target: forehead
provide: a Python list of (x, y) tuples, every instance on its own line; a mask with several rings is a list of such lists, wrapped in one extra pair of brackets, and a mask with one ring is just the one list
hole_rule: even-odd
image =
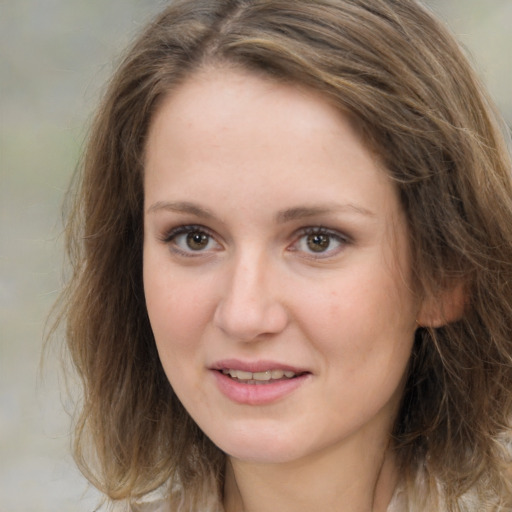
[(377, 157), (367, 149), (354, 130), (351, 121), (317, 93), (298, 86), (280, 83), (238, 70), (212, 69), (195, 75), (166, 97), (155, 114), (148, 136), (146, 152), (146, 193), (166, 201), (165, 194), (173, 196), (180, 190), (186, 195), (194, 192), (204, 200), (235, 202), (244, 196), (250, 205), (265, 196), (268, 202), (312, 203), (346, 201), (360, 203), (362, 209), (395, 201), (395, 190)]
[[(288, 133), (294, 130), (294, 137), (308, 137), (321, 125), (322, 130), (336, 129), (341, 115), (321, 94), (298, 84), (285, 83), (252, 72), (230, 67), (203, 69), (195, 73), (165, 97), (153, 118), (150, 134), (161, 125), (164, 117), (168, 119), (172, 115), (176, 120), (175, 126), (195, 133), (199, 136), (217, 133), (220, 137), (231, 127), (236, 124), (239, 131), (243, 124), (243, 132), (237, 131), (242, 135), (252, 134), (256, 138), (262, 139), (260, 128), (263, 124), (269, 127), (268, 136), (272, 138), (271, 129), (279, 129), (280, 133)], [(294, 114), (293, 125), (289, 116), (292, 110)]]

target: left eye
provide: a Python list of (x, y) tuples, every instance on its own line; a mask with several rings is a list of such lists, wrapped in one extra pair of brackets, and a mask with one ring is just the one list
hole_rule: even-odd
[(204, 232), (190, 232), (184, 235), (186, 246), (190, 249), (196, 251), (202, 250), (207, 248), (210, 242), (210, 236)]
[(173, 247), (175, 251), (187, 254), (206, 252), (219, 249), (220, 245), (216, 241), (214, 237), (204, 230), (199, 227), (189, 226), (183, 226), (174, 230), (166, 237), (165, 241)]
[(328, 231), (321, 229), (307, 230), (298, 240), (294, 245), (293, 250), (308, 253), (312, 256), (325, 257), (330, 256), (339, 251), (347, 241), (343, 236), (334, 232)]

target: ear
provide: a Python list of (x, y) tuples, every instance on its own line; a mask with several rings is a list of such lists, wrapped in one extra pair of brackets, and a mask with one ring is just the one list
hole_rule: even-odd
[(466, 288), (463, 282), (459, 282), (442, 291), (441, 293), (434, 296), (426, 297), (422, 302), (419, 313), (416, 320), (420, 327), (426, 327), (437, 328), (456, 321), (460, 319), (464, 312), (467, 297)]

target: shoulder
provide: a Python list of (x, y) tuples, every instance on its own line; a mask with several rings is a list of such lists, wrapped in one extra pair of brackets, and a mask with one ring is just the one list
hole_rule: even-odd
[(171, 512), (170, 503), (166, 500), (161, 500), (153, 502), (135, 505), (131, 505), (130, 512)]
[(143, 503), (128, 503), (126, 502), (118, 503), (112, 507), (111, 511), (114, 512), (171, 512), (170, 504), (168, 500), (159, 500)]

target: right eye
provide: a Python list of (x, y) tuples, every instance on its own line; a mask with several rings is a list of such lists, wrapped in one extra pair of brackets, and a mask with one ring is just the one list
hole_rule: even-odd
[(172, 251), (188, 256), (198, 256), (205, 252), (218, 251), (222, 247), (206, 229), (199, 226), (179, 226), (167, 234), (164, 241), (171, 246)]

